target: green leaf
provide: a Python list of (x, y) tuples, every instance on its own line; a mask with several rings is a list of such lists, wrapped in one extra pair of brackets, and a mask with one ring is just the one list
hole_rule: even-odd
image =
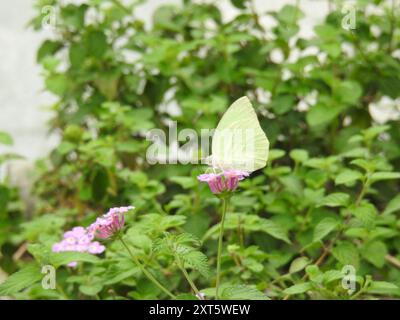
[(386, 246), (384, 242), (378, 241), (375, 241), (365, 244), (361, 251), (362, 256), (369, 262), (378, 268), (382, 268), (384, 266), (385, 262), (385, 257), (388, 251)]
[(80, 43), (72, 43), (70, 48), (69, 51), (69, 57), (70, 63), (73, 68), (79, 68), (84, 64), (87, 54), (85, 48), (82, 48), (82, 44)]
[(57, 150), (61, 155), (65, 155), (70, 153), (72, 151), (76, 149), (77, 145), (68, 141), (62, 141), (57, 148)]
[(328, 106), (322, 103), (318, 103), (312, 107), (307, 113), (306, 118), (308, 124), (312, 127), (318, 127), (325, 126), (335, 119), (340, 114), (342, 110), (340, 107), (332, 105)]
[(231, 300), (269, 300), (269, 299), (266, 294), (265, 294), (258, 290), (248, 286), (244, 285), (237, 285), (239, 286), (234, 286), (225, 288), (222, 292), (221, 297), (222, 299)]
[(284, 241), (289, 244), (292, 242), (288, 239), (287, 231), (280, 226), (280, 225), (273, 221), (272, 220), (262, 219), (260, 222), (260, 230), (265, 232), (272, 236), (273, 237)]
[(12, 145), (13, 144), (13, 140), (11, 136), (8, 134), (4, 132), (0, 131), (0, 144), (8, 145)]
[(286, 289), (282, 292), (285, 294), (292, 295), (304, 293), (312, 289), (313, 287), (312, 283), (309, 282), (298, 284), (296, 284)]
[(291, 158), (297, 162), (302, 163), (308, 160), (309, 159), (309, 155), (307, 151), (302, 149), (293, 149), (289, 154)]
[(103, 288), (104, 287), (100, 284), (95, 284), (91, 285), (80, 285), (79, 287), (79, 291), (88, 296), (94, 296), (100, 292)]
[(116, 146), (116, 150), (120, 152), (131, 153), (137, 153), (142, 148), (141, 144), (136, 141), (128, 141), (124, 142), (119, 142)]
[(63, 96), (65, 94), (69, 87), (69, 81), (67, 77), (63, 74), (53, 74), (48, 77), (45, 81), (46, 87), (49, 91), (59, 96)]
[(152, 241), (147, 235), (143, 234), (139, 234), (134, 228), (128, 230), (126, 237), (128, 238), (129, 243), (138, 248), (142, 249), (146, 252), (150, 251), (152, 247)]
[(283, 157), (287, 153), (283, 150), (277, 149), (271, 149), (269, 152), (268, 161), (271, 162), (278, 159)]
[(383, 213), (381, 214), (386, 215), (399, 211), (400, 211), (400, 194), (399, 194), (391, 200), (390, 201), (387, 205)]
[(346, 170), (342, 172), (335, 178), (335, 183), (336, 185), (345, 184), (350, 184), (358, 180), (361, 180), (363, 175), (358, 171), (354, 170)]
[(374, 294), (393, 295), (391, 294), (398, 293), (399, 289), (400, 288), (396, 285), (389, 282), (383, 281), (373, 281), (367, 290), (367, 292)]
[(341, 271), (337, 270), (327, 270), (323, 275), (323, 282), (326, 284), (336, 280), (342, 279), (343, 278), (343, 274)]
[(321, 283), (323, 280), (323, 273), (320, 271), (318, 266), (314, 264), (315, 265), (308, 265), (305, 270), (306, 272), (306, 273), (311, 281), (317, 283)]
[(376, 172), (372, 174), (370, 179), (371, 183), (372, 183), (383, 180), (400, 179), (400, 172)]
[(63, 252), (53, 253), (49, 256), (49, 263), (55, 267), (58, 268), (59, 266), (66, 265), (71, 262), (83, 262), (96, 263), (100, 261), (100, 259), (94, 255), (93, 254), (71, 251), (67, 251)]
[(106, 36), (103, 31), (95, 31), (89, 33), (86, 39), (87, 52), (90, 54), (94, 57), (98, 58), (102, 58), (106, 52), (108, 48), (107, 40)]
[(95, 284), (91, 285), (81, 285), (79, 286), (79, 290), (84, 294), (88, 296), (95, 296), (102, 290), (103, 286), (100, 284)]
[(206, 256), (201, 252), (197, 250), (190, 250), (189, 252), (182, 254), (180, 254), (180, 258), (184, 261), (185, 267), (187, 266), (194, 269), (201, 273), (204, 277), (208, 278), (210, 274), (210, 270), (209, 268), (207, 256)]
[(246, 7), (246, 5), (249, 0), (231, 0), (231, 2), (236, 8), (241, 9), (245, 9)]
[(314, 27), (315, 32), (319, 37), (325, 41), (329, 41), (333, 40), (336, 41), (340, 33), (338, 29), (329, 24), (324, 24), (322, 25), (318, 25)]
[(341, 242), (336, 245), (332, 250), (332, 254), (338, 261), (344, 265), (351, 265), (357, 268), (359, 264), (359, 254), (357, 249), (355, 245), (350, 242), (346, 241), (345, 242)]
[(363, 134), (366, 140), (372, 140), (382, 133), (387, 131), (391, 128), (390, 127), (389, 125), (376, 125), (364, 130), (363, 129)]
[(58, 41), (55, 41), (47, 40), (43, 42), (39, 49), (38, 49), (36, 58), (38, 63), (40, 63), (45, 57), (52, 56), (61, 48), (62, 48), (62, 43)]
[(310, 260), (306, 257), (300, 257), (293, 260), (293, 261), (290, 266), (289, 271), (289, 273), (295, 273), (300, 271), (304, 269), (310, 262)]
[(114, 100), (117, 95), (118, 91), (118, 83), (119, 79), (118, 75), (116, 75), (112, 73), (104, 73), (96, 78), (94, 81), (95, 84), (98, 89), (103, 96), (107, 98), (108, 102)]
[(350, 197), (348, 194), (344, 193), (333, 193), (328, 195), (322, 199), (319, 205), (320, 206), (336, 207), (345, 206), (348, 204)]
[(299, 10), (299, 8), (295, 6), (286, 4), (282, 8), (277, 14), (278, 19), (282, 22), (290, 25), (296, 23), (298, 19), (302, 18), (303, 17), (303, 13)]
[(353, 214), (356, 218), (360, 220), (365, 227), (370, 229), (374, 227), (376, 218), (377, 218), (377, 211), (375, 207), (371, 204), (369, 203), (364, 203), (352, 210)]
[(67, 26), (72, 27), (79, 30), (79, 29), (83, 28), (84, 24), (85, 17), (85, 13), (88, 7), (86, 4), (76, 5), (72, 4), (68, 4), (68, 5), (62, 7), (60, 14), (63, 20), (63, 24)]
[(0, 284), (0, 296), (12, 295), (34, 284), (39, 281), (42, 277), (41, 271), (39, 266), (35, 265), (31, 265), (24, 268), (9, 276), (4, 282)]
[(271, 103), (271, 106), (274, 111), (277, 115), (282, 115), (288, 112), (293, 108), (295, 104), (294, 99), (292, 96), (288, 95), (281, 95), (276, 97), (275, 97)]
[(336, 229), (339, 224), (337, 220), (328, 217), (320, 221), (316, 226), (314, 230), (313, 238), (313, 242), (316, 242), (321, 240), (331, 232)]
[(23, 230), (23, 233), (26, 238), (30, 240), (35, 240), (40, 234), (54, 232), (58, 231), (65, 223), (65, 218), (57, 216), (53, 214), (47, 214), (40, 217), (38, 217), (30, 221), (22, 223), (21, 226)]
[(362, 88), (359, 84), (359, 83), (352, 81), (343, 81), (335, 88), (334, 92), (335, 96), (337, 96), (342, 103), (349, 104), (355, 104), (361, 96), (362, 94)]
[(191, 177), (187, 177), (181, 176), (183, 177), (177, 176), (169, 178), (171, 181), (176, 183), (180, 185), (182, 188), (187, 189), (193, 188), (193, 187), (197, 185), (198, 182), (193, 178)]

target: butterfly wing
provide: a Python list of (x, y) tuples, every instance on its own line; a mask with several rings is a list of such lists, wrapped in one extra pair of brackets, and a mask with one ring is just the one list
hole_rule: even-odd
[(237, 169), (250, 172), (263, 168), (266, 164), (268, 157), (269, 145), (269, 141), (261, 127), (254, 109), (251, 104), (250, 100), (244, 96), (235, 101), (228, 109), (221, 119), (214, 133), (212, 144), (212, 159), (213, 165), (222, 169)]

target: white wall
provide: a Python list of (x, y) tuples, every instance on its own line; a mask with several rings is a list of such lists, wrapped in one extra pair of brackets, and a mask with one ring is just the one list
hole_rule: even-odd
[(35, 61), (36, 51), (43, 35), (36, 34), (33, 30), (27, 28), (27, 22), (33, 17), (32, 0), (16, 0), (12, 1), (0, 1), (0, 130), (11, 134), (15, 143), (13, 147), (6, 149), (18, 153), (30, 159), (34, 159), (43, 156), (54, 142), (54, 138), (48, 137), (47, 133), (46, 122), (50, 114), (41, 109), (40, 106), (49, 103), (51, 99), (50, 95), (43, 92), (42, 80), (39, 74), (40, 70)]

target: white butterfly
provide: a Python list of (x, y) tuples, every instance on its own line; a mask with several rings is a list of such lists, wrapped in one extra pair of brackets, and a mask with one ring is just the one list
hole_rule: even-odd
[(209, 166), (223, 170), (235, 169), (250, 172), (263, 168), (267, 162), (269, 150), (269, 140), (260, 125), (254, 109), (249, 99), (245, 96), (235, 101), (224, 114), (215, 130), (212, 141), (212, 155), (206, 158), (205, 161)]

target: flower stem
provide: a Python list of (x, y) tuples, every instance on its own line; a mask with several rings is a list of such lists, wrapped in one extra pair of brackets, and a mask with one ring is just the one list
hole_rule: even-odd
[(197, 296), (201, 299), (201, 296), (199, 291), (197, 287), (191, 279), (188, 273), (181, 262), (177, 256), (177, 263), (178, 267), (182, 272), (184, 276), (188, 282), (190, 286)]
[(127, 250), (130, 256), (134, 262), (141, 270), (146, 276), (149, 280), (153, 282), (156, 286), (166, 293), (169, 296), (173, 299), (176, 299), (176, 296), (173, 294), (160, 283), (150, 272), (146, 270), (146, 269), (132, 253), (130, 249), (125, 242), (121, 236), (118, 237), (118, 238)]
[(223, 237), (224, 225), (227, 207), (228, 203), (228, 199), (227, 198), (223, 198), (221, 199), (222, 203), (222, 213), (220, 225), (218, 245), (217, 262), (217, 267), (216, 288), (216, 300), (220, 299), (219, 298), (220, 275), (221, 260), (222, 244)]

